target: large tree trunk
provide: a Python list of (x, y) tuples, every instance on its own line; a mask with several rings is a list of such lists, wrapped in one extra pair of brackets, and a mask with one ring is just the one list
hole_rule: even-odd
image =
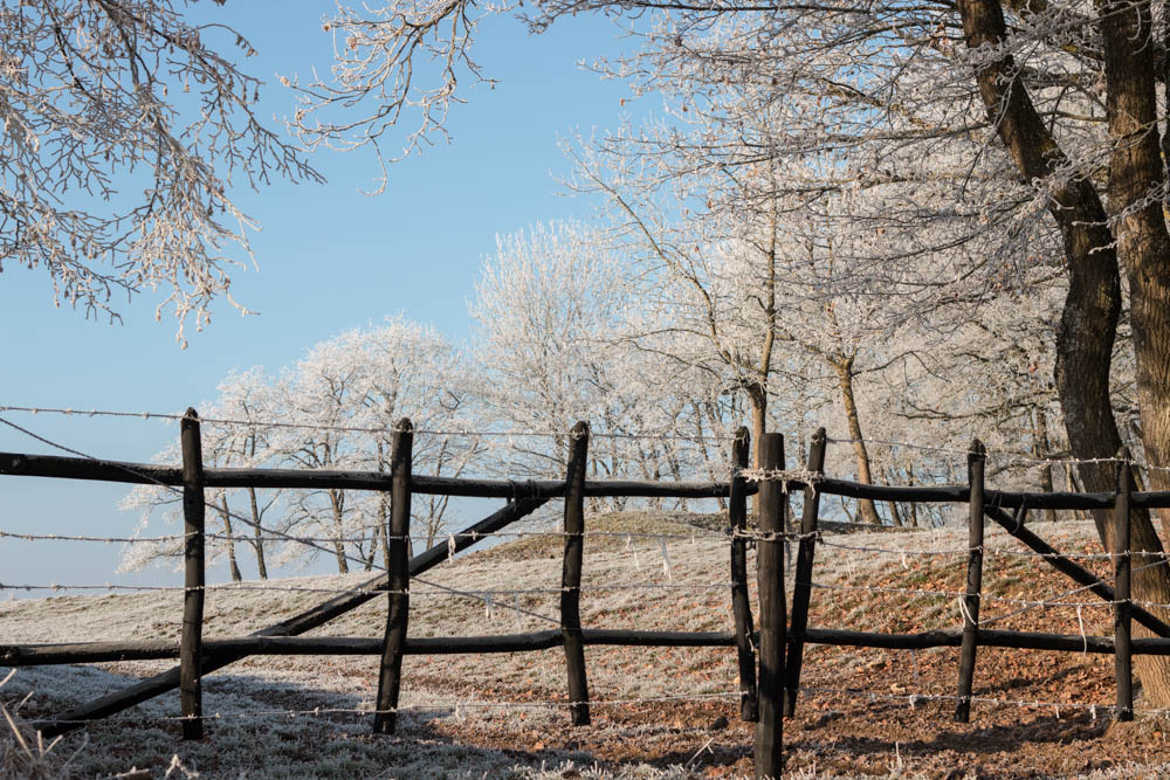
[[(1120, 256), (1127, 270), (1130, 292), (1130, 318), (1136, 362), (1137, 399), (1141, 415), (1143, 447), (1150, 469), (1150, 481), (1157, 490), (1170, 487), (1167, 473), (1156, 467), (1170, 466), (1170, 242), (1161, 203), (1165, 177), (1157, 127), (1156, 84), (1153, 57), (1152, 17), (1149, 2), (1101, 2), (1099, 22), (1105, 52), (1106, 104), (1112, 145), (1109, 172), (1109, 198), (1111, 211), (1119, 216), (1114, 228)], [(1170, 703), (1170, 670), (1162, 663), (1156, 681), (1147, 682), (1147, 673), (1142, 674), (1143, 685), (1156, 697), (1159, 707)], [(1152, 570), (1135, 569), (1135, 579), (1149, 573), (1158, 575), (1159, 595), (1139, 597), (1164, 603), (1170, 600), (1166, 563)], [(1170, 531), (1170, 512), (1161, 511), (1163, 531)], [(1156, 665), (1139, 657), (1139, 673)], [(1140, 532), (1154, 537), (1153, 527), (1147, 522)], [(1161, 547), (1156, 537), (1146, 545)]]
[[(1010, 54), (980, 67), (977, 78), (980, 94), (1002, 142), (1027, 181), (1061, 181), (1051, 197), (1049, 210), (1060, 229), (1069, 273), (1069, 289), (1057, 336), (1055, 377), (1073, 457), (1080, 459), (1112, 458), (1122, 445), (1109, 400), (1109, 367), (1121, 300), (1117, 257), (1104, 206), (1088, 178), (1052, 176), (1069, 161), (1038, 115)], [(1107, 70), (1115, 71), (1109, 79), (1110, 133), (1116, 133), (1113, 111), (1141, 110), (1142, 101), (1119, 83), (1149, 48), (1141, 43), (1125, 13), (1109, 13), (1110, 23), (1102, 25), (1107, 52)], [(957, 0), (968, 48), (1000, 45), (1007, 35), (1001, 6), (994, 0)], [(1158, 708), (1170, 705), (1170, 660), (1140, 656), (1136, 665), (1150, 703)], [(1170, 602), (1170, 571), (1164, 566), (1134, 569), (1133, 594), (1139, 600), (1162, 603)], [(1085, 488), (1091, 491), (1113, 491), (1117, 482), (1110, 463), (1084, 463), (1078, 469)], [(1147, 552), (1162, 550), (1147, 512), (1132, 513), (1132, 550)], [(1117, 149), (1110, 182), (1134, 165), (1127, 149)], [(1102, 540), (1109, 546), (1113, 534), (1104, 511), (1093, 514)], [(1134, 338), (1139, 357), (1139, 389), (1143, 380), (1141, 350)], [(1124, 239), (1118, 243), (1124, 254), (1133, 249)], [(1157, 404), (1150, 410), (1143, 408), (1143, 418), (1159, 408)]]
[[(1126, 268), (1130, 289), (1130, 314), (1137, 371), (1137, 397), (1142, 423), (1142, 441), (1148, 463), (1153, 466), (1170, 466), (1170, 242), (1164, 216), (1161, 191), (1166, 181), (1157, 128), (1156, 85), (1153, 57), (1152, 21), (1149, 4), (1125, 1), (1101, 4), (1100, 28), (1105, 48), (1105, 67), (1109, 131), (1112, 144), (1109, 172), (1109, 199), (1111, 211), (1119, 216), (1115, 228), (1119, 255)], [(1151, 470), (1151, 482), (1159, 489), (1166, 489), (1170, 483), (1164, 471)], [(1170, 533), (1170, 516), (1162, 514), (1163, 533)]]
[[(840, 392), (846, 416), (849, 433), (853, 443), (858, 479), (860, 483), (868, 485), (872, 483), (870, 460), (860, 425), (860, 417), (855, 398), (853, 382), (853, 357), (833, 361), (832, 364), (838, 375)], [(881, 521), (876, 509), (875, 502), (871, 499), (860, 499), (859, 504), (859, 515), (863, 523), (880, 525)]]

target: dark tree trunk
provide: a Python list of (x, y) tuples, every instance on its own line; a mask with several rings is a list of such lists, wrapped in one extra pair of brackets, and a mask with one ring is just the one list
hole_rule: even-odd
[[(1135, 236), (1120, 236), (1116, 248), (1102, 201), (1088, 178), (1052, 176), (1069, 162), (1036, 111), (1010, 54), (980, 68), (977, 77), (980, 94), (1002, 142), (1026, 181), (1060, 181), (1051, 196), (1050, 211), (1061, 232), (1070, 285), (1057, 334), (1055, 378), (1072, 454), (1077, 459), (1112, 459), (1122, 446), (1109, 397), (1109, 368), (1121, 302), (1117, 251), (1130, 258), (1130, 278), (1138, 370), (1139, 402), (1143, 403), (1143, 422), (1164, 407), (1164, 398), (1149, 395), (1155, 387), (1170, 388), (1170, 372), (1161, 372), (1168, 382), (1159, 386), (1148, 359), (1158, 351), (1151, 338), (1157, 332), (1165, 342), (1170, 334), (1147, 299), (1151, 291), (1170, 291), (1170, 286), (1148, 279), (1133, 280), (1154, 248), (1160, 246), (1165, 264), (1165, 229), (1151, 224), (1149, 209), (1141, 209), (1117, 223), (1122, 234), (1138, 229)], [(1111, 136), (1127, 139), (1115, 149), (1110, 168), (1110, 196), (1115, 200), (1143, 189), (1141, 183), (1121, 182), (1131, 175), (1145, 182), (1137, 168), (1151, 143), (1157, 156), (1157, 137), (1148, 131), (1154, 118), (1146, 106), (1143, 66), (1150, 75), (1149, 48), (1137, 33), (1142, 6), (1104, 5), (1102, 28), (1105, 49)], [(993, 0), (957, 0), (968, 48), (1000, 45), (1007, 35), (1001, 5)], [(1170, 662), (1152, 659), (1139, 665), (1139, 674), (1153, 707), (1170, 705)], [(1162, 565), (1134, 573), (1133, 592), (1136, 599), (1162, 603), (1170, 602), (1170, 572)], [(1078, 471), (1086, 490), (1112, 492), (1117, 484), (1110, 463), (1084, 463)], [(1135, 551), (1161, 551), (1161, 546), (1147, 512), (1132, 512), (1132, 546)], [(1170, 442), (1170, 419), (1160, 428), (1144, 430), (1148, 457), (1154, 463), (1164, 450), (1149, 451), (1150, 443)], [(1112, 532), (1107, 512), (1093, 513), (1100, 537), (1111, 550)], [(1147, 128), (1140, 139), (1130, 134), (1136, 125)], [(1152, 364), (1170, 368), (1170, 360)]]

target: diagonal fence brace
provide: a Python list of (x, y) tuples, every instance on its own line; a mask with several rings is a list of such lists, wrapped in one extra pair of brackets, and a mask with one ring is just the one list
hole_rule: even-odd
[[(33, 722), (33, 727), (49, 738), (80, 728), (91, 721), (109, 716), (178, 687), (180, 680), (179, 666), (71, 710), (51, 720)], [(326, 623), (379, 596), (387, 588), (388, 574), (384, 573), (357, 586), (355, 592), (338, 596), (274, 625), (256, 632), (251, 636), (296, 636)], [(456, 553), (483, 539), (483, 535), (500, 529), (530, 514), (550, 500), (546, 498), (523, 498), (509, 503), (503, 508), (454, 535)], [(411, 558), (409, 575), (416, 576), (447, 560), (449, 544), (445, 541)], [(201, 672), (207, 674), (249, 656), (248, 652), (233, 652), (204, 658)]]

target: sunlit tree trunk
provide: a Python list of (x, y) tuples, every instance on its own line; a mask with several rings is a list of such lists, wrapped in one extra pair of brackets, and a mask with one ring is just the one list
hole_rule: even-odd
[[(848, 429), (855, 455), (858, 481), (863, 484), (872, 484), (870, 460), (861, 427), (860, 416), (856, 403), (853, 381), (853, 357), (833, 361), (833, 366), (837, 373), (840, 393), (846, 416)], [(862, 499), (858, 501), (860, 521), (880, 526), (881, 522), (874, 501), (870, 499)]]
[(334, 549), (339, 573), (344, 574), (349, 572), (347, 557), (344, 550), (344, 528), (343, 523), (344, 495), (343, 491), (335, 490), (330, 490), (329, 494), (334, 526)]
[(235, 552), (233, 532), (232, 528), (230, 511), (226, 491), (221, 498), (221, 505), (219, 510), (224, 526), (226, 539), (225, 541), (228, 555), (230, 575), (233, 582), (238, 582), (242, 580), (242, 576), (239, 569)]
[(258, 569), (258, 577), (265, 581), (268, 577), (264, 549), (264, 542), (263, 533), (260, 521), (261, 520), (255, 488), (249, 486), (248, 490), (253, 527), (253, 533), (252, 546), (254, 550)]
[[(258, 570), (258, 575), (261, 580), (266, 580), (268, 576), (264, 551), (264, 542), (261, 519), (255, 487), (247, 487), (249, 496), (253, 535), (252, 544), (255, 554)], [(250, 457), (254, 461), (256, 453), (256, 433), (252, 432), (248, 438), (250, 449)], [(247, 406), (243, 405), (246, 412)]]
[[(1038, 405), (1033, 408), (1033, 457), (1041, 461), (1050, 455), (1050, 446), (1048, 431), (1047, 415), (1043, 407)], [(1052, 465), (1043, 465), (1040, 470), (1040, 489), (1045, 492), (1050, 492), (1054, 491), (1053, 470)], [(1043, 514), (1048, 521), (1056, 521), (1057, 517), (1056, 510), (1052, 509), (1046, 509)]]

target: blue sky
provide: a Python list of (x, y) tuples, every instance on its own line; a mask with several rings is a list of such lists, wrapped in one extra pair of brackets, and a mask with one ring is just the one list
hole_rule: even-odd
[[(547, 219), (592, 216), (593, 204), (565, 195), (556, 177), (570, 172), (557, 139), (617, 126), (625, 112), (653, 109), (646, 97), (635, 103), (627, 86), (580, 69), (577, 61), (618, 52), (623, 45), (613, 24), (598, 18), (568, 19), (537, 37), (512, 18), (485, 21), (478, 39), (477, 60), (500, 84), (493, 90), (480, 88), (450, 118), (454, 144), (438, 146), (393, 168), (389, 189), (377, 198), (364, 195), (377, 171), (368, 153), (318, 155), (316, 164), (329, 178), (328, 185), (277, 185), (260, 193), (236, 192), (239, 200), (264, 229), (251, 237), (259, 268), (233, 276), (233, 296), (260, 315), (243, 318), (225, 304), (218, 306), (208, 331), (189, 334), (189, 348), (177, 348), (174, 320), (154, 321), (155, 299), (148, 291), (129, 305), (117, 305), (124, 322), (112, 325), (54, 305), (46, 273), (7, 265), (0, 277), (0, 308), (9, 334), (0, 344), (0, 405), (174, 412), (214, 397), (216, 384), (229, 371), (259, 364), (273, 370), (296, 359), (311, 343), (399, 311), (460, 341), (470, 330), (466, 310), (483, 258), (493, 250), (495, 237)], [(320, 22), (331, 2), (274, 3), (249, 0), (201, 10), (237, 27), (259, 52), (243, 65), (268, 83), (260, 113), (263, 117), (291, 112), (292, 98), (276, 77), (327, 69), (332, 45)], [(138, 519), (113, 507), (125, 488), (96, 484), (0, 477), (0, 531), (121, 536), (132, 531)], [(177, 426), (150, 421), (9, 413), (0, 415), (53, 440), (98, 457), (145, 461), (177, 433)], [(118, 547), (0, 540), (0, 582), (75, 583), (135, 582), (143, 579), (115, 573)], [(0, 425), (0, 451), (61, 453)]]

